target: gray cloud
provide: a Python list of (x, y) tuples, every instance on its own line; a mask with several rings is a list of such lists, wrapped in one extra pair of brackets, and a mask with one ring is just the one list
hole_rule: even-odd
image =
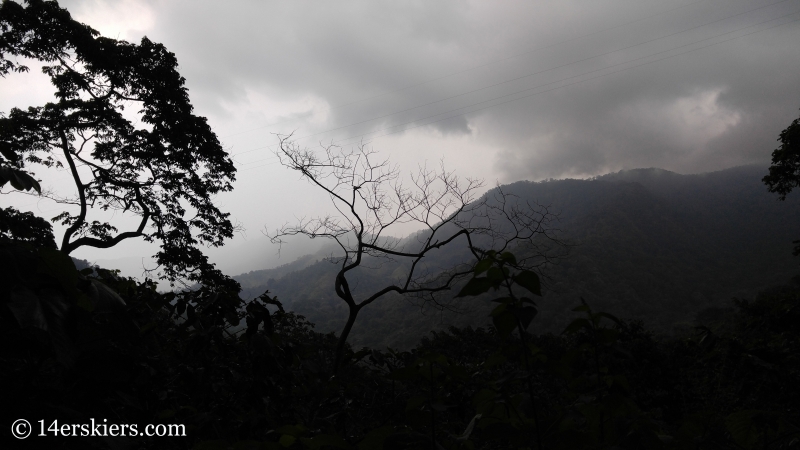
[[(781, 23), (776, 21), (741, 29), (797, 10), (796, 3), (760, 0), (673, 2), (607, 0), (603, 2), (460, 2), (252, 2), (230, 3), (191, 1), (152, 3), (156, 24), (147, 33), (177, 53), (198, 106), (223, 116), (255, 90), (276, 101), (290, 102), (304, 96), (316, 97), (330, 108), (326, 119), (317, 125), (295, 119), (269, 130), (283, 133), (301, 126), (307, 135), (336, 128), (314, 139), (356, 138), (377, 129), (381, 135), (428, 123), (445, 136), (472, 133), (477, 123), (488, 146), (496, 150), (495, 168), (506, 179), (591, 175), (626, 167), (659, 166), (681, 171), (712, 170), (743, 163), (766, 160), (771, 149), (764, 147), (792, 118), (800, 104), (798, 22), (640, 67), (612, 66), (629, 61), (634, 65), (680, 52)], [(606, 71), (622, 71), (507, 104), (469, 113), (473, 109), (547, 89), (600, 75)], [(525, 56), (507, 57), (544, 47)]]
[[(709, 171), (752, 162), (767, 164), (777, 136), (800, 112), (800, 21), (659, 61), (651, 61), (800, 18), (800, 5), (794, 0), (698, 0), (502, 1), (403, 1), (374, 0), (323, 2), (172, 0), (67, 0), (61, 4), (93, 26), (134, 41), (144, 34), (175, 52), (197, 111), (207, 117), (242, 165), (235, 196), (249, 198), (263, 180), (286, 180), (262, 146), (276, 142), (270, 133), (295, 131), (311, 147), (317, 142), (373, 140), (375, 150), (390, 149), (389, 157), (413, 167), (419, 158), (446, 159), (452, 166), (493, 181), (590, 176), (625, 168), (655, 166), (686, 173)], [(232, 196), (226, 205), (252, 229), (259, 229), (267, 221)], [(283, 218), (292, 216), (274, 205), (272, 215)]]

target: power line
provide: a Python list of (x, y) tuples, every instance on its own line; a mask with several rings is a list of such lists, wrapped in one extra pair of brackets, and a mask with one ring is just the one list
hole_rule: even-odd
[[(760, 30), (753, 31), (740, 36), (733, 37), (676, 54), (595, 76), (517, 98), (478, 108), (414, 126), (373, 137), (378, 138), (406, 131), (468, 114), (524, 99), (588, 81), (668, 59), (720, 44), (799, 21), (799, 18)], [(564, 79), (548, 83), (521, 91), (463, 107), (458, 109), (467, 108), (540, 87), (561, 82), (566, 80), (583, 76), (589, 73), (605, 70), (620, 65), (625, 65), (637, 60), (649, 58), (658, 54), (673, 51), (679, 48), (694, 45), (700, 42), (715, 38), (793, 15), (800, 11), (796, 11), (781, 16), (698, 41), (631, 60), (602, 68)], [(452, 112), (457, 110), (453, 110), (434, 115), (353, 137), (340, 140), (335, 144), (339, 144), (354, 139), (359, 139), (378, 132), (390, 130), (397, 127), (407, 125), (434, 117)], [(241, 169), (243, 171), (265, 167), (275, 163), (269, 163), (263, 165)]]
[[(775, 2), (717, 19), (692, 27), (675, 32), (656, 38), (621, 48), (567, 63), (554, 67), (542, 70), (472, 90), (434, 101), (364, 120), (333, 128), (300, 137), (295, 140), (298, 141), (359, 125), (428, 106), (440, 103), (502, 85), (521, 80), (526, 78), (591, 60), (668, 38), (685, 33), (722, 21), (734, 18), (789, 1), (790, 0), (780, 0)], [(263, 146), (234, 154), (233, 157), (241, 155), (266, 148), (273, 148), (275, 144), (271, 145)], [(433, 116), (429, 116), (418, 120), (422, 120)], [(529, 89), (517, 92), (523, 92)], [(502, 98), (507, 96), (496, 97)]]
[[(428, 79), (396, 89), (387, 91), (373, 96), (330, 107), (330, 111), (341, 109), (349, 106), (378, 98), (448, 78), (481, 68), (504, 62), (544, 50), (552, 48), (578, 40), (613, 30), (672, 12), (676, 10), (684, 8), (707, 1), (708, 0), (697, 0), (670, 9), (626, 22), (601, 30), (571, 38), (551, 44), (508, 56), (500, 59), (490, 61), (458, 71), (449, 73), (444, 75)], [(229, 137), (241, 135), (254, 131), (291, 122), (291, 120), (286, 120), (274, 123), (234, 133), (224, 135), (219, 137)]]
[[(776, 25), (762, 30), (758, 30), (739, 36), (734, 37), (676, 54), (621, 69), (552, 88), (521, 97), (508, 100), (491, 105), (479, 108), (415, 126), (377, 136), (377, 138), (401, 132), (435, 123), (466, 114), (487, 109), (504, 104), (520, 100), (580, 83), (609, 75), (614, 74), (681, 55), (753, 34), (800, 20), (799, 18), (791, 21)], [(564, 79), (538, 86), (539, 87), (564, 81), (568, 79), (581, 77), (589, 73), (605, 70), (620, 65), (624, 65), (637, 60), (649, 58), (657, 54), (670, 52), (682, 47), (696, 44), (702, 40), (678, 47), (602, 68)], [(454, 110), (413, 121), (364, 134), (360, 136), (340, 140), (337, 144), (350, 140), (367, 136), (376, 132), (383, 131), (409, 124), (422, 120), (455, 111)], [(782, 16), (715, 36), (704, 40), (713, 39), (728, 34), (758, 25), (776, 20), (797, 13), (797, 12)], [(499, 99), (495, 98), (486, 101), (473, 104), (459, 109), (467, 108)], [(524, 91), (519, 91), (505, 96), (515, 95)]]

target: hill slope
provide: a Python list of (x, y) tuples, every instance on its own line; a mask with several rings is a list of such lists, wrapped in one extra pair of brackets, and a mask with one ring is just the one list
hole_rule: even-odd
[[(800, 238), (800, 202), (796, 197), (780, 203), (761, 183), (765, 168), (746, 166), (706, 174), (682, 175), (658, 169), (640, 169), (620, 172), (586, 180), (559, 180), (543, 182), (518, 182), (503, 187), (504, 191), (547, 205), (559, 215), (560, 237), (570, 244), (569, 255), (545, 273), (550, 277), (543, 299), (539, 300), (540, 314), (531, 327), (540, 332), (559, 332), (570, 316), (569, 310), (583, 297), (596, 309), (603, 309), (623, 318), (645, 319), (652, 328), (666, 333), (692, 322), (699, 312), (727, 306), (731, 297), (749, 297), (766, 287), (787, 282), (798, 270), (798, 261), (791, 256), (792, 240)], [(491, 307), (485, 297), (458, 301), (459, 314), (414, 305), (399, 297), (387, 297), (362, 311), (349, 339), (353, 345), (408, 347), (431, 330), (451, 326), (481, 326), (488, 323), (486, 315)], [(346, 318), (346, 308), (333, 292), (334, 265), (308, 256), (289, 266), (238, 276), (245, 287), (244, 296), (253, 297), (268, 289), (279, 297), (288, 308), (308, 317), (321, 332), (339, 331)], [(363, 271), (357, 282), (364, 291), (378, 286), (391, 275), (391, 267), (377, 266), (372, 271)], [(464, 249), (451, 249), (454, 254)]]

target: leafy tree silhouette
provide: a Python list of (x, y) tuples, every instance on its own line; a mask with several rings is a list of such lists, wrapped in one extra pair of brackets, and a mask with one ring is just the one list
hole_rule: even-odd
[[(772, 164), (769, 168), (769, 174), (761, 180), (768, 186), (769, 192), (778, 193), (780, 200), (785, 200), (786, 196), (796, 187), (800, 187), (800, 118), (793, 121), (787, 128), (782, 131), (778, 140), (781, 144), (779, 148), (775, 149), (772, 154)], [(796, 256), (800, 255), (800, 240), (793, 242), (795, 246), (792, 254)]]
[[(16, 59), (25, 58), (46, 63), (42, 69), (56, 88), (54, 101), (25, 109), (14, 108), (6, 115), (0, 115), (0, 183), (10, 182), (15, 189), (34, 190), (63, 204), (78, 208), (77, 215), (67, 210), (53, 219), (67, 226), (58, 246), (66, 255), (81, 247), (111, 248), (126, 239), (137, 238), (161, 243), (156, 258), (163, 271), (162, 277), (173, 281), (185, 277), (195, 282), (225, 279), (198, 249), (198, 244), (218, 246), (235, 231), (228, 217), (213, 204), (213, 195), (231, 190), (236, 169), (204, 118), (194, 115), (183, 78), (177, 71), (177, 59), (162, 45), (143, 38), (139, 44), (102, 37), (97, 31), (76, 21), (56, 1), (29, 0), (21, 4), (5, 0), (0, 7), (0, 75), (30, 70)], [(77, 194), (70, 197), (42, 191), (30, 169), (34, 165), (49, 167), (68, 166)], [(108, 221), (90, 219), (90, 210), (118, 211), (139, 216), (136, 228), (120, 232)], [(133, 120), (125, 110), (132, 107), (137, 111)]]

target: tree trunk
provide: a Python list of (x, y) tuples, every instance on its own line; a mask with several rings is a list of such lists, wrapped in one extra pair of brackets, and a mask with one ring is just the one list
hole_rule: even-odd
[(341, 365), (346, 342), (350, 332), (354, 324), (360, 310), (360, 306), (353, 306), (349, 305), (349, 316), (345, 326), (340, 335), (337, 345), (333, 370), (334, 375), (337, 373)]

